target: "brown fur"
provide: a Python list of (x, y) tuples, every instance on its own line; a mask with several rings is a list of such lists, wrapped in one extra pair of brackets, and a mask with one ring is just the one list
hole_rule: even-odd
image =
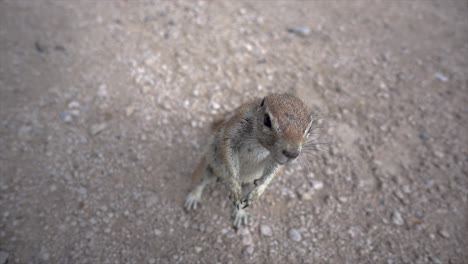
[[(261, 195), (274, 177), (287, 162), (295, 159), (300, 152), (305, 140), (307, 130), (311, 124), (311, 117), (305, 104), (298, 98), (289, 94), (271, 94), (262, 99), (258, 98), (242, 105), (232, 113), (212, 123), (213, 133), (211, 142), (208, 146), (208, 150), (194, 173), (195, 186), (187, 197), (185, 207), (189, 209), (195, 209), (200, 198), (204, 186), (215, 176), (223, 179), (229, 190), (229, 197), (236, 207), (234, 225), (235, 226), (245, 222), (247, 215), (242, 208), (250, 205)], [(256, 186), (245, 195), (242, 189), (241, 183), (255, 183)], [(271, 125), (265, 125), (266, 116), (271, 119)]]

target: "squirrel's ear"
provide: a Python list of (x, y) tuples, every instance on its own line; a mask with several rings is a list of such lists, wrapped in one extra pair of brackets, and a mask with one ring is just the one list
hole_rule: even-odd
[(266, 97), (264, 97), (260, 105), (260, 107), (263, 107), (264, 106), (265, 98)]

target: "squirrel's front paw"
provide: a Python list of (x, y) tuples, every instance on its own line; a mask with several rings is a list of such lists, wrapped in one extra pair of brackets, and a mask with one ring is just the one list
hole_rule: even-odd
[(241, 201), (242, 192), (240, 184), (236, 183), (232, 183), (230, 187), (230, 191), (229, 198), (233, 203), (235, 207), (239, 208)]
[(258, 198), (260, 194), (258, 190), (259, 189), (254, 189), (246, 196), (248, 197), (241, 202), (244, 204), (242, 208), (245, 208), (249, 206)]
[(235, 207), (239, 208), (239, 207), (241, 203), (241, 192), (231, 191), (229, 195), (229, 198), (233, 203)]

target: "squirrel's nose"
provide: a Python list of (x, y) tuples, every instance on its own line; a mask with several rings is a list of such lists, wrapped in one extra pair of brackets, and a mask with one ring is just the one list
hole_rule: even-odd
[(290, 159), (294, 159), (294, 158), (298, 157), (299, 153), (299, 151), (298, 150), (290, 151), (283, 150), (282, 153), (285, 156)]

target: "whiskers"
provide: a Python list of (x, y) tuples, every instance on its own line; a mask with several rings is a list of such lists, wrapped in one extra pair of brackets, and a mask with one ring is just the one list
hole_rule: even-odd
[(324, 115), (321, 115), (313, 118), (311, 129), (309, 131), (309, 135), (302, 147), (301, 154), (298, 159), (299, 164), (306, 169), (310, 169), (312, 165), (312, 159), (317, 158), (321, 158), (324, 153), (328, 152), (332, 143), (330, 138), (327, 133), (328, 127), (324, 121), (325, 117)]

